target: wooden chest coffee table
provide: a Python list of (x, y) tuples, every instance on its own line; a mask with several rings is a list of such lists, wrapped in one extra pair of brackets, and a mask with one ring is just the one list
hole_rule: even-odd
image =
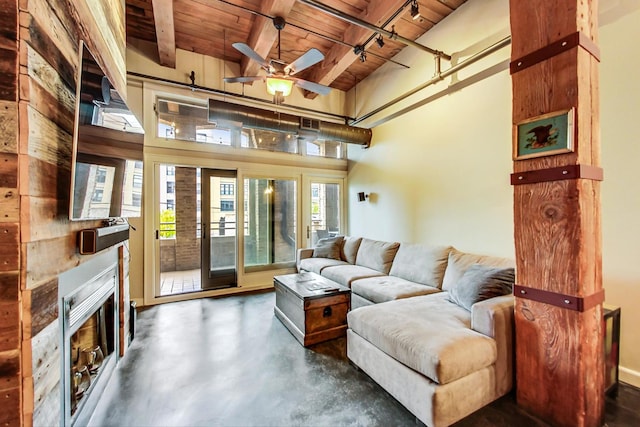
[(276, 292), (276, 305), (274, 309), (275, 314), (301, 344), (306, 346), (336, 338), (345, 335), (347, 327), (346, 316), (350, 306), (350, 289), (313, 273), (301, 273), (297, 274), (274, 276), (274, 285)]

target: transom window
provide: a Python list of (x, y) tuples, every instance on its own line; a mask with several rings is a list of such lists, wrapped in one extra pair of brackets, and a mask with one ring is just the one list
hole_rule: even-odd
[(210, 122), (208, 107), (205, 101), (199, 100), (188, 101), (158, 98), (156, 103), (157, 125), (157, 137), (164, 139), (168, 142), (176, 140), (205, 144), (228, 146), (238, 148), (261, 150), (307, 156), (322, 157), (337, 159), (346, 159), (346, 144), (337, 141), (323, 140), (313, 140), (307, 134), (304, 138), (295, 133), (245, 127), (233, 122)]

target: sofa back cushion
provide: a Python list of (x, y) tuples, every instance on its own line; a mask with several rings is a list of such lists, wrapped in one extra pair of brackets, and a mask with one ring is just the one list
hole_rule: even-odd
[(341, 260), (341, 253), (343, 241), (343, 236), (336, 236), (338, 237), (325, 238), (318, 240), (314, 248), (313, 257), (318, 258), (329, 258), (339, 260)]
[(454, 248), (450, 251), (442, 285), (442, 290), (447, 291), (454, 287), (464, 274), (468, 268), (475, 264), (478, 264), (492, 267), (511, 268), (515, 267), (515, 261), (505, 258), (467, 253), (459, 251)]
[(393, 261), (400, 244), (396, 242), (387, 242), (379, 241), (363, 238), (357, 253), (356, 261), (356, 265), (366, 267), (388, 275)]
[(351, 264), (355, 264), (358, 251), (359, 247), (361, 243), (362, 239), (361, 237), (344, 237), (344, 240), (342, 246), (341, 259)]
[(396, 254), (391, 268), (389, 274), (409, 281), (441, 289), (442, 283), (448, 259), (448, 255), (452, 247), (448, 246), (433, 246), (422, 244), (412, 244), (402, 243), (399, 248)]

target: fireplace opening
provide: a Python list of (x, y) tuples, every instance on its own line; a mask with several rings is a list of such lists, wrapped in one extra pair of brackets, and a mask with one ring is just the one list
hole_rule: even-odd
[(91, 394), (93, 384), (95, 385), (105, 366), (108, 366), (110, 359), (115, 352), (114, 315), (114, 295), (112, 294), (77, 330), (70, 338), (70, 368), (68, 373), (70, 380), (69, 397), (71, 417), (73, 419), (78, 409), (82, 407), (85, 399)]

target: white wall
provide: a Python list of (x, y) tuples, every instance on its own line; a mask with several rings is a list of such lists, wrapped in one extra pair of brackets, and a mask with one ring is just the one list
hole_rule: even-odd
[[(640, 157), (640, 142), (635, 128), (640, 118), (640, 81), (637, 77), (640, 66), (640, 50), (635, 44), (640, 38), (640, 2), (635, 1), (635, 10), (600, 28), (600, 45), (602, 53), (600, 86), (601, 92), (601, 131), (602, 163), (605, 179), (602, 185), (603, 277), (607, 303), (622, 307), (620, 378), (625, 381), (640, 387), (640, 336), (637, 325), (640, 325), (640, 251), (640, 178), (637, 174)], [(633, 3), (621, 1), (622, 5)]]
[[(447, 88), (450, 84), (509, 59), (510, 49), (506, 48), (459, 74), (456, 79), (448, 79), (369, 119), (368, 124), (384, 123), (375, 127), (371, 149), (350, 149), (349, 194), (349, 234), (387, 240), (453, 245), (460, 250), (513, 257), (513, 193), (508, 178), (512, 170), (511, 151), (511, 78), (507, 70), (493, 74), (470, 86), (443, 96), (433, 102), (386, 122), (385, 117)], [(640, 323), (640, 310), (635, 309), (640, 299), (640, 265), (636, 243), (640, 241), (640, 186), (634, 184), (635, 161), (640, 158), (640, 145), (635, 140), (634, 126), (640, 111), (640, 83), (633, 78), (640, 65), (640, 52), (630, 41), (640, 39), (640, 27), (632, 25), (640, 21), (640, 2), (614, 0), (602, 2), (606, 14), (601, 31), (601, 93), (602, 153), (605, 178), (602, 188), (603, 269), (607, 303), (622, 306), (621, 379), (640, 387), (640, 339), (634, 327)], [(496, 41), (509, 32), (508, 0), (485, 0), (466, 3), (421, 40), (425, 45), (454, 54), (454, 58), (462, 59)], [(409, 48), (402, 52), (402, 60), (411, 62), (412, 70), (397, 70), (387, 64), (358, 87), (356, 99), (350, 92), (346, 105), (355, 105), (359, 117), (425, 81), (433, 75), (433, 60), (422, 52)], [(356, 192), (372, 193), (369, 202), (357, 203)], [(450, 66), (443, 62), (443, 71)]]

